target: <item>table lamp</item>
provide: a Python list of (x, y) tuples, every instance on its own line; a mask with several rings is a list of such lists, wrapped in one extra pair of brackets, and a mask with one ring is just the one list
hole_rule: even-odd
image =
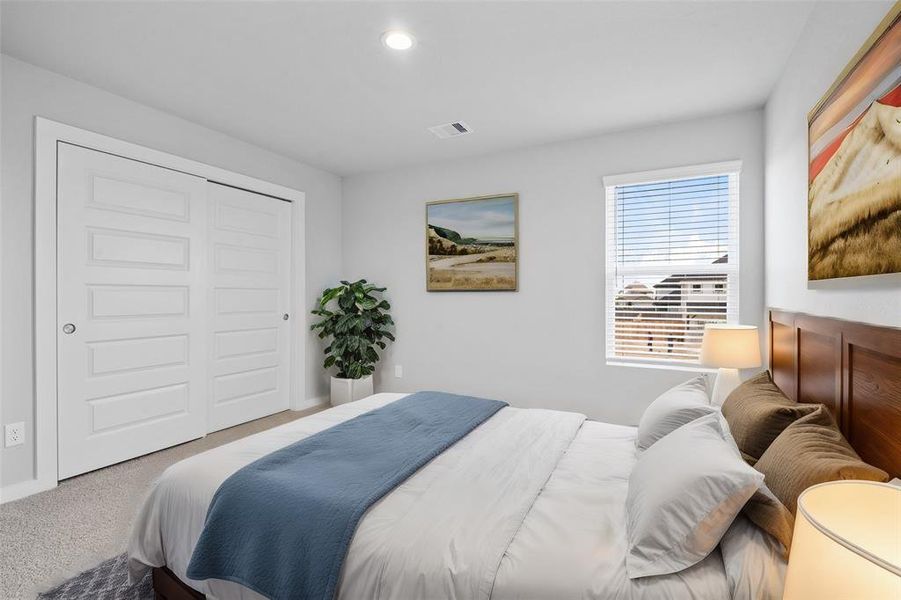
[(842, 480), (811, 486), (800, 495), (789, 562), (786, 577), (783, 600), (866, 599), (901, 598), (901, 489), (887, 484), (865, 481)]
[(761, 361), (757, 327), (753, 326), (722, 324), (708, 324), (705, 328), (701, 348), (700, 359), (701, 365), (719, 368), (712, 393), (712, 404), (722, 405), (729, 393), (741, 383), (738, 369), (760, 367)]

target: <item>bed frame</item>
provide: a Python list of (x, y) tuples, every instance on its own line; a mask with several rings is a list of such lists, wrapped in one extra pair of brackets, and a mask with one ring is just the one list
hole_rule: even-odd
[(821, 403), (829, 408), (843, 433), (863, 460), (886, 471), (893, 477), (901, 477), (901, 329), (840, 320), (772, 309), (770, 313), (769, 366), (776, 384), (791, 398), (799, 402)]
[(172, 571), (165, 567), (160, 567), (152, 569), (152, 581), (155, 600), (205, 600), (205, 595), (195, 590), (180, 580)]
[[(901, 329), (877, 326), (774, 309), (769, 312), (769, 368), (777, 385), (791, 398), (799, 402), (822, 403), (829, 408), (845, 436), (865, 461), (885, 470), (894, 477), (901, 477)], [(156, 600), (201, 600), (206, 597), (184, 583), (168, 568), (153, 568), (153, 585)]]

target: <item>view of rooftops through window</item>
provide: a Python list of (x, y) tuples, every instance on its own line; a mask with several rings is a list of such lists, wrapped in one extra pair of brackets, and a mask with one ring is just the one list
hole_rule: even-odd
[(737, 185), (737, 174), (719, 175), (641, 184), (616, 186), (612, 200), (614, 234), (613, 315), (613, 346), (607, 357), (655, 361), (696, 362), (705, 324), (729, 321), (737, 296), (737, 265), (729, 255), (735, 244)]

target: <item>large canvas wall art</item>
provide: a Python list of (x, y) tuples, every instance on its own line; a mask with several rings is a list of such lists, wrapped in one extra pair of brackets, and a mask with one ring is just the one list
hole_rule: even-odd
[(426, 271), (428, 291), (516, 291), (518, 283), (518, 193), (433, 202), (426, 205)]
[(901, 25), (899, 21), (901, 6), (898, 2), (808, 117), (809, 166), (808, 213), (808, 280), (816, 280), (901, 272)]

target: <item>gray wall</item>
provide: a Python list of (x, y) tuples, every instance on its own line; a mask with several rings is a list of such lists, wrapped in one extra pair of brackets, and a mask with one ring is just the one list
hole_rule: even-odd
[[(397, 323), (397, 343), (391, 347), (377, 376), (377, 390), (390, 391), (440, 389), (503, 398), (518, 406), (576, 410), (605, 421), (635, 424), (647, 404), (662, 390), (688, 377), (684, 371), (605, 366), (604, 264), (605, 210), (603, 175), (738, 159), (744, 161), (741, 183), (741, 322), (760, 325), (763, 313), (763, 115), (760, 109), (469, 159), (345, 178), (343, 188), (343, 273), (348, 277), (365, 277), (388, 287)], [(424, 267), (424, 203), (433, 200), (490, 194), (497, 192), (520, 192), (520, 288), (519, 292), (426, 293)], [(404, 379), (393, 378), (394, 364), (404, 367)]]
[(807, 114), (892, 6), (892, 2), (819, 3), (814, 9), (790, 59), (766, 106), (765, 112), (766, 168), (766, 213), (766, 300), (768, 305), (794, 311), (887, 325), (901, 326), (901, 274), (807, 282)]
[[(4, 486), (32, 478), (34, 466), (33, 259), (33, 119), (37, 115), (304, 191), (306, 195), (306, 280), (309, 306), (319, 292), (338, 277), (341, 266), (341, 178), (283, 157), (203, 127), (3, 55), (2, 60), (2, 113), (2, 198), (0, 214), (2, 225), (2, 372), (0, 411), (3, 423), (26, 421), (27, 444), (0, 450), (0, 479)], [(327, 379), (315, 360), (307, 360), (306, 398), (327, 395)], [(306, 340), (308, 356), (316, 356), (319, 350), (312, 335)]]

